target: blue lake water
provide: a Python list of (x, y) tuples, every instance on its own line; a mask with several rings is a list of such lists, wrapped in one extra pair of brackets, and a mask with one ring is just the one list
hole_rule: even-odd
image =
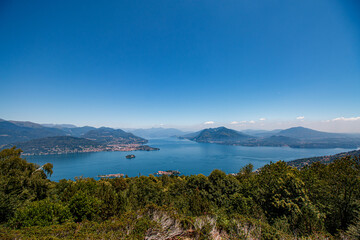
[[(87, 153), (55, 155), (31, 156), (25, 157), (28, 161), (42, 165), (50, 161), (54, 166), (54, 172), (51, 179), (55, 181), (62, 179), (73, 179), (77, 176), (90, 177), (97, 178), (98, 175), (117, 173), (123, 173), (129, 176), (147, 175), (152, 174), (160, 170), (179, 170), (183, 175), (200, 174), (209, 175), (213, 169), (220, 169), (228, 173), (234, 173), (238, 172), (240, 168), (250, 163), (253, 164), (255, 169), (263, 166), (271, 162), (275, 162), (279, 160), (288, 161), (300, 158), (335, 154), (341, 152), (350, 151), (350, 149), (300, 149), (284, 147), (254, 147), (232, 146), (204, 143), (198, 143), (187, 140), (182, 140), (174, 138), (166, 139), (154, 139), (149, 141), (148, 145), (155, 147), (159, 147), (160, 151), (109, 152)], [(129, 154), (133, 154), (137, 157), (129, 160), (124, 157)]]

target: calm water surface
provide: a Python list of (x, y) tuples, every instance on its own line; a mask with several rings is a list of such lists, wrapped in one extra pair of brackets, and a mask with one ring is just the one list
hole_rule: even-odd
[[(237, 173), (239, 169), (247, 164), (252, 163), (255, 169), (263, 166), (271, 161), (275, 162), (279, 160), (288, 161), (300, 158), (327, 155), (348, 151), (350, 149), (296, 149), (285, 147), (253, 147), (231, 146), (203, 143), (198, 143), (187, 140), (181, 140), (174, 138), (166, 139), (154, 139), (149, 141), (148, 145), (160, 148), (160, 151), (107, 152), (71, 154), (36, 156), (26, 156), (28, 161), (42, 165), (50, 161), (54, 166), (54, 173), (50, 179), (57, 181), (61, 179), (73, 179), (77, 176), (90, 177), (97, 178), (98, 175), (114, 173), (123, 173), (129, 176), (147, 175), (152, 174), (160, 170), (179, 170), (183, 175), (200, 174), (209, 175), (213, 169), (220, 169), (228, 173)], [(129, 160), (124, 157), (129, 154), (133, 154), (137, 157)]]

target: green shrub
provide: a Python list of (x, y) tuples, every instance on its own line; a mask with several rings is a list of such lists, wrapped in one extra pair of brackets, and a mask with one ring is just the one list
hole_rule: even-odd
[(21, 208), (17, 209), (13, 218), (9, 222), (10, 226), (17, 228), (23, 227), (36, 226), (46, 226), (54, 224), (60, 224), (72, 220), (72, 215), (71, 217), (70, 209), (65, 205), (60, 202), (52, 202), (48, 199), (32, 202), (28, 204)]
[(69, 205), (70, 211), (76, 222), (79, 222), (86, 219), (91, 221), (97, 219), (99, 216), (101, 201), (95, 197), (88, 195), (84, 193), (76, 193), (70, 200)]

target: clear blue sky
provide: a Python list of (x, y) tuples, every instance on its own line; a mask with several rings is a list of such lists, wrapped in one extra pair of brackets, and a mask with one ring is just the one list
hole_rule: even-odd
[(309, 121), (319, 121), (343, 117), (348, 118), (360, 116), (360, 2), (355, 0), (281, 0), (267, 1), (247, 0), (221, 1), (203, 0), (85, 1), (11, 1), (1, 0), (0, 5), (0, 118), (16, 120), (27, 120), (43, 123), (73, 123), (79, 125), (126, 127), (144, 127), (162, 124), (166, 126), (192, 126), (208, 121), (223, 123), (257, 120), (261, 118), (274, 121), (291, 121), (302, 115)]

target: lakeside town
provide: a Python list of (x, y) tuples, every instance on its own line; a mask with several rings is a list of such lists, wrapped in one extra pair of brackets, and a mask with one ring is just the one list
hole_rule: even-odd
[(110, 152), (119, 151), (123, 152), (138, 151), (157, 151), (161, 149), (155, 147), (151, 147), (147, 145), (135, 144), (115, 144), (111, 145), (103, 146), (104, 145), (85, 147), (87, 146), (65, 147), (59, 147), (59, 146), (48, 148), (37, 148), (33, 147), (30, 151), (23, 152), (22, 154), (23, 156), (42, 155), (65, 154), (80, 153), (89, 153), (109, 151)]

